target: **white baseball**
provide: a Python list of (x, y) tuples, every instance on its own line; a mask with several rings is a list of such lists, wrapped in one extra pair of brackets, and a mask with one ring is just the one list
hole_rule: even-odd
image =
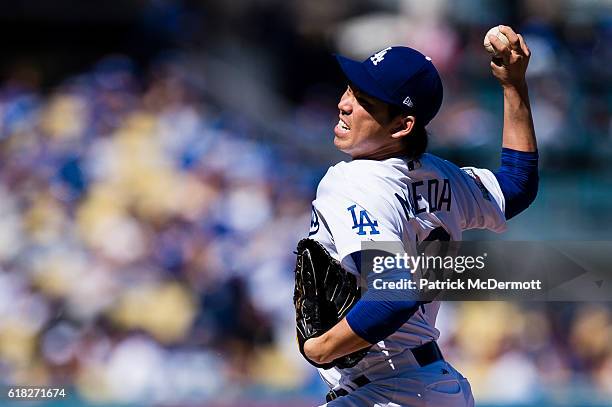
[(503, 43), (507, 46), (510, 44), (508, 38), (502, 33), (500, 31), (498, 26), (495, 26), (488, 31), (485, 36), (483, 43), (484, 47), (489, 53), (493, 54), (497, 54), (494, 48), (491, 44), (488, 37), (492, 35), (496, 37)]

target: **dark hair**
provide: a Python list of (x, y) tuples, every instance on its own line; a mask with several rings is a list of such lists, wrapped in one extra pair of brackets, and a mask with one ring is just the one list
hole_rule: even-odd
[(415, 124), (410, 133), (407, 137), (402, 138), (402, 143), (406, 154), (412, 158), (418, 158), (426, 151), (428, 143), (428, 134), (424, 126), (419, 123), (418, 117), (409, 109), (405, 109), (401, 107), (393, 105), (389, 105), (389, 118), (392, 119), (399, 115), (406, 116), (411, 115), (416, 116)]

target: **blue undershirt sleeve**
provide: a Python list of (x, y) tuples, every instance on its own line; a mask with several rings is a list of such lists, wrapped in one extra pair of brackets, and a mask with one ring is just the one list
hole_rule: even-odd
[[(359, 336), (370, 343), (374, 344), (384, 339), (399, 329), (414, 313), (422, 302), (414, 301), (407, 298), (403, 290), (381, 291), (369, 289), (353, 307), (346, 316), (347, 321), (352, 330)], [(410, 275), (408, 270), (386, 270), (384, 281), (399, 280)], [(361, 252), (351, 254), (359, 271), (360, 269)]]
[(494, 174), (499, 184), (505, 200), (505, 216), (507, 221), (524, 210), (534, 201), (537, 194), (539, 181), (538, 168), (538, 152), (523, 152), (503, 147), (501, 157), (501, 166)]

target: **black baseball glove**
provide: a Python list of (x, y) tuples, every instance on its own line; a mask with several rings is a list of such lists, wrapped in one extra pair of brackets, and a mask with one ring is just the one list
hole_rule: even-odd
[(361, 290), (357, 277), (343, 269), (338, 261), (332, 258), (325, 248), (319, 243), (311, 239), (306, 238), (299, 242), (297, 248), (297, 259), (295, 271), (295, 284), (293, 300), (296, 312), (297, 338), (300, 352), (308, 362), (317, 367), (327, 369), (336, 366), (340, 368), (354, 367), (367, 353), (370, 347), (360, 350), (336, 359), (332, 362), (324, 364), (318, 364), (307, 358), (304, 352), (304, 344), (308, 339), (320, 336), (342, 319), (359, 299), (361, 295)]

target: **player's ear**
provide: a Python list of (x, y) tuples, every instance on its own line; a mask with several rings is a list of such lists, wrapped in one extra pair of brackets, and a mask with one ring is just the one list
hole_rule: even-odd
[(391, 138), (401, 138), (407, 136), (411, 132), (414, 127), (415, 121), (415, 116), (399, 116), (394, 120), (398, 123), (394, 123), (391, 131), (392, 133)]

